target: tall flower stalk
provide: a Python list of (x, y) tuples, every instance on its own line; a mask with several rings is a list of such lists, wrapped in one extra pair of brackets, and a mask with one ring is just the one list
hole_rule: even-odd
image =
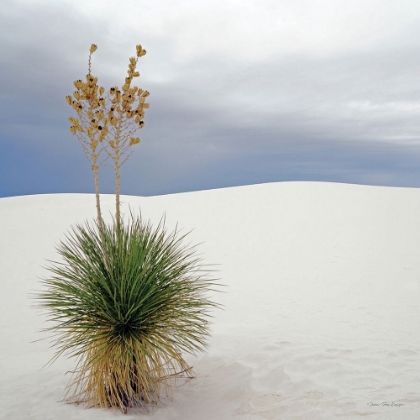
[(70, 130), (72, 134), (77, 135), (80, 144), (86, 156), (91, 163), (94, 177), (97, 216), (98, 224), (102, 227), (103, 223), (100, 204), (98, 171), (100, 166), (99, 159), (102, 149), (101, 144), (105, 138), (107, 131), (103, 123), (105, 104), (105, 100), (102, 96), (106, 90), (102, 87), (99, 87), (97, 83), (99, 79), (91, 74), (91, 57), (97, 46), (93, 43), (90, 48), (88, 64), (88, 72), (85, 83), (80, 79), (73, 82), (77, 90), (73, 94), (66, 97), (67, 102), (77, 113), (78, 118), (72, 117), (68, 118), (71, 124)]
[(121, 224), (120, 201), (120, 170), (131, 154), (130, 147), (140, 142), (139, 137), (133, 137), (137, 129), (141, 129), (144, 125), (143, 121), (145, 109), (149, 108), (149, 104), (144, 101), (149, 96), (149, 92), (132, 85), (133, 79), (141, 75), (136, 69), (138, 59), (147, 53), (140, 45), (136, 45), (136, 57), (130, 57), (127, 73), (128, 74), (121, 89), (114, 87), (110, 88), (111, 105), (108, 110), (108, 117), (111, 135), (106, 150), (108, 156), (112, 159), (115, 175), (116, 210), (115, 215), (117, 226)]
[(106, 152), (108, 158), (112, 160), (115, 176), (115, 190), (116, 202), (115, 217), (118, 228), (121, 224), (120, 195), (120, 169), (132, 153), (130, 148), (140, 142), (139, 138), (134, 136), (136, 131), (144, 126), (144, 110), (150, 107), (146, 100), (150, 93), (132, 85), (133, 79), (141, 75), (136, 69), (138, 59), (147, 53), (140, 44), (136, 46), (136, 57), (130, 57), (126, 78), (121, 88), (114, 86), (105, 94), (105, 89), (97, 85), (98, 79), (91, 74), (91, 57), (98, 47), (92, 44), (90, 49), (86, 82), (77, 79), (74, 84), (77, 90), (65, 98), (77, 113), (78, 118), (70, 117), (70, 131), (77, 136), (82, 148), (92, 165), (94, 180), (96, 199), (97, 218), (99, 226), (103, 228), (103, 222), (100, 204), (98, 171), (102, 163), (99, 159), (102, 151)]

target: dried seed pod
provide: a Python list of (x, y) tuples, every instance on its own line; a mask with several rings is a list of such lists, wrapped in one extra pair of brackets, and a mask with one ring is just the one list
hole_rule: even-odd
[(89, 75), (86, 76), (87, 82), (88, 82), (88, 86), (91, 87), (95, 85), (96, 85), (96, 84), (98, 80), (98, 78), (93, 76), (89, 74)]
[(82, 111), (83, 107), (82, 106), (79, 102), (73, 101), (72, 102), (72, 106), (78, 113)]
[(102, 110), (99, 110), (95, 112), (96, 117), (100, 120), (103, 118), (104, 114)]
[(146, 54), (146, 50), (143, 49), (141, 45), (136, 45), (137, 58), (138, 57), (140, 57)]

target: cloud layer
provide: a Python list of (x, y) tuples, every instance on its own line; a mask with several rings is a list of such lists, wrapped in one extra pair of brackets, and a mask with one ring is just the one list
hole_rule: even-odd
[[(134, 54), (136, 44), (141, 43), (149, 53), (141, 60), (139, 86), (149, 90), (151, 107), (146, 114), (145, 128), (139, 132), (142, 141), (123, 171), (123, 193), (149, 195), (284, 180), (316, 180), (384, 185), (420, 186), (420, 32), (420, 5), (416, 0), (388, 1), (270, 1), (201, 1), (183, 0), (176, 2), (108, 1), (106, 7), (99, 1), (34, 1), (5, 0), (0, 11), (0, 31), (3, 41), (0, 47), (0, 105), (1, 179), (0, 196), (56, 192), (92, 192), (89, 166), (75, 140), (68, 131), (67, 118), (73, 113), (63, 98), (73, 90), (72, 81), (86, 74), (88, 49), (93, 41), (99, 47), (93, 58), (93, 72), (104, 86), (119, 85), (125, 76), (128, 57)], [(113, 192), (112, 174), (105, 169), (102, 180), (102, 192)]]

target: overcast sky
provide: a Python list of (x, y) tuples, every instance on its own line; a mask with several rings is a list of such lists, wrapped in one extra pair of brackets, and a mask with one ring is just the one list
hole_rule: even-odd
[[(103, 86), (122, 85), (129, 57), (135, 55), (135, 44), (142, 44), (148, 54), (139, 61), (140, 78), (135, 79), (137, 85), (151, 92), (144, 128), (138, 132), (141, 140), (122, 172), (122, 193), (133, 195), (154, 195), (276, 181), (307, 180), (394, 186), (420, 187), (420, 0), (414, 0), (118, 0), (2, 0), (0, 11), (0, 196), (66, 192), (93, 192), (93, 180), (89, 163), (69, 129), (68, 117), (74, 115), (64, 98), (74, 90), (72, 81), (86, 76), (89, 46), (95, 42), (99, 46), (93, 57), (92, 72)], [(106, 168), (101, 172), (101, 193), (114, 193), (112, 172)]]

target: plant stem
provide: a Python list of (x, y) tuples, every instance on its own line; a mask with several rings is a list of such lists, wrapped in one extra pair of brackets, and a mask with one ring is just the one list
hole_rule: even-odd
[(120, 167), (120, 144), (121, 121), (122, 117), (121, 112), (119, 116), (116, 130), (115, 141), (115, 153), (114, 157), (115, 171), (115, 183), (116, 205), (116, 221), (118, 232), (120, 229), (121, 220), (120, 207), (120, 175), (119, 171)]
[(97, 218), (99, 226), (102, 230), (103, 226), (103, 221), (101, 213), (100, 199), (99, 190), (99, 181), (98, 172), (97, 157), (96, 153), (93, 153), (92, 160), (93, 158), (93, 163), (92, 167), (94, 174), (95, 193), (96, 197), (96, 202)]

